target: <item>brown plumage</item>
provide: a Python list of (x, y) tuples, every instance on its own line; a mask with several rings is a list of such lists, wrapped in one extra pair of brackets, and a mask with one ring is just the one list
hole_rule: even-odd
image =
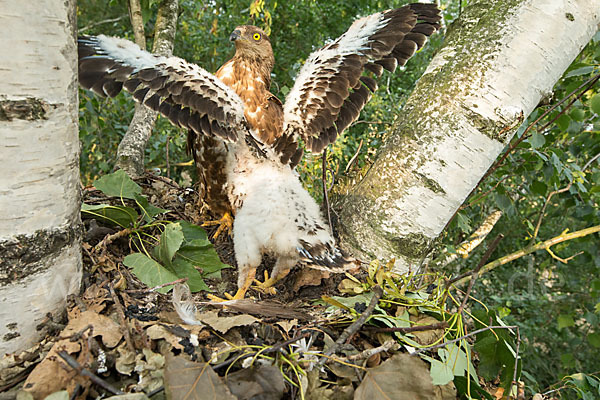
[(210, 208), (216, 213), (235, 211), (234, 245), (239, 272), (237, 299), (244, 296), (265, 253), (273, 254), (277, 260), (270, 279), (263, 286), (268, 287), (283, 278), (297, 263), (338, 272), (344, 270), (348, 261), (338, 249), (316, 203), (302, 186), (294, 169), (302, 154), (298, 144), (300, 138), (312, 152), (319, 152), (332, 142), (355, 120), (377, 87), (377, 80), (385, 70), (392, 72), (411, 57), (439, 27), (440, 12), (434, 4), (413, 4), (381, 12), (356, 20), (346, 33), (311, 54), (303, 65), (283, 106), (269, 90), (274, 60), (269, 38), (257, 27), (240, 25), (230, 36), (236, 47), (236, 55), (221, 67), (215, 76), (197, 66), (175, 57), (155, 57), (128, 41), (103, 36), (79, 38), (79, 75), (81, 85), (103, 95), (114, 96), (123, 88), (131, 92), (136, 100), (168, 117), (175, 125), (190, 130), (189, 141), (199, 168), (201, 186)]

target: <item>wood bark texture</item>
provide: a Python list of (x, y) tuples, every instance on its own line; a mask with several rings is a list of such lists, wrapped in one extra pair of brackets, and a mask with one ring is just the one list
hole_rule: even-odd
[(81, 277), (79, 150), (77, 84), (77, 52), (75, 42), (75, 0), (41, 0), (34, 2), (15, 2), (0, 0), (0, 53), (2, 57), (0, 75), (0, 204), (0, 355), (25, 349), (36, 342), (40, 333), (36, 328), (48, 313), (60, 313), (64, 308), (67, 295), (78, 291)]
[(522, 123), (543, 97), (550, 93), (555, 83), (596, 32), (600, 21), (600, 0), (472, 0), (461, 16), (448, 30), (443, 47), (434, 58), (402, 110), (400, 121), (382, 147), (375, 162), (365, 176), (343, 200), (340, 214), (341, 236), (349, 251), (364, 258), (395, 259), (398, 273), (419, 268), (447, 223), (474, 188)]
[[(135, 112), (127, 132), (121, 141), (118, 148), (117, 155), (117, 166), (122, 169), (130, 176), (135, 178), (144, 174), (144, 152), (156, 120), (157, 112), (151, 110), (142, 106), (136, 106)], [(155, 30), (154, 42), (152, 52), (161, 56), (170, 56), (172, 53), (176, 31), (178, 7), (178, 0), (163, 0), (159, 6)]]

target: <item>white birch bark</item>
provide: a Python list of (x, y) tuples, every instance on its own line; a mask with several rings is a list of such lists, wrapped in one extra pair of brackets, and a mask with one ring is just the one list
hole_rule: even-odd
[(77, 52), (75, 44), (75, 0), (47, 0), (17, 2), (9, 0), (0, 0), (0, 165), (0, 355), (25, 349), (36, 342), (40, 333), (35, 328), (47, 314), (61, 312), (64, 308), (67, 295), (78, 290), (81, 278), (78, 114), (77, 89)]
[(364, 178), (344, 200), (341, 215), (342, 239), (353, 253), (366, 258), (396, 259), (396, 267), (399, 272), (417, 268), (454, 213), (474, 188), (511, 138), (523, 120), (552, 89), (565, 70), (597, 31), (600, 20), (600, 0), (471, 0), (462, 16), (449, 30), (443, 47), (432, 61), (402, 110), (401, 121), (379, 152), (377, 160)]

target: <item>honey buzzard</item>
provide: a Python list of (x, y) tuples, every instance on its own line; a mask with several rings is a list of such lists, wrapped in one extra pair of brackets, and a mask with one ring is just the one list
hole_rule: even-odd
[(377, 13), (356, 20), (343, 35), (312, 53), (305, 62), (283, 104), (269, 90), (274, 58), (269, 37), (258, 27), (245, 25), (237, 27), (230, 36), (236, 47), (236, 54), (213, 75), (196, 65), (176, 57), (158, 57), (146, 52), (127, 40), (103, 36), (79, 38), (79, 79), (81, 85), (103, 96), (116, 96), (124, 87), (139, 102), (169, 118), (173, 124), (188, 130), (190, 144), (197, 163), (208, 204), (216, 213), (234, 212), (233, 239), (238, 271), (238, 290), (234, 298), (243, 298), (254, 279), (264, 253), (271, 253), (277, 260), (271, 275), (261, 286), (269, 287), (285, 276), (298, 263), (317, 268), (341, 269), (348, 262), (337, 247), (315, 201), (303, 187), (294, 168), (301, 158), (300, 138), (308, 150), (318, 153), (331, 143), (354, 121), (377, 87), (377, 81), (384, 69), (392, 72), (411, 57), (439, 27), (440, 12), (434, 4), (415, 3), (399, 8)]

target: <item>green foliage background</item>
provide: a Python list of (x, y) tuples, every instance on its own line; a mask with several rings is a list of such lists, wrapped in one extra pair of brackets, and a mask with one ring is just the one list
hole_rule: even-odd
[[(490, 238), (501, 232), (505, 237), (491, 259), (511, 253), (532, 243), (556, 236), (566, 229), (573, 231), (599, 224), (600, 172), (598, 160), (591, 162), (600, 152), (600, 92), (595, 84), (567, 109), (568, 101), (540, 121), (537, 127), (548, 125), (521, 142), (500, 167), (481, 184), (457, 214), (444, 234), (440, 248), (450, 251), (476, 229), (491, 211), (499, 209), (505, 213), (492, 232)], [(524, 381), (531, 392), (541, 390), (578, 371), (593, 373), (599, 369), (600, 349), (600, 246), (597, 234), (555, 246), (552, 252), (564, 259), (577, 255), (565, 263), (544, 252), (535, 253), (498, 268), (482, 277), (475, 285), (474, 294), (492, 308), (509, 323), (521, 326)], [(272, 91), (283, 100), (303, 62), (311, 51), (341, 34), (357, 16), (403, 5), (408, 1), (354, 0), (339, 2), (307, 0), (284, 2), (269, 0), (192, 1), (181, 0), (179, 20), (174, 53), (213, 72), (234, 53), (227, 37), (236, 25), (251, 23), (270, 30), (276, 59)], [(328, 163), (337, 181), (349, 181), (367, 169), (382, 140), (401, 116), (402, 104), (444, 37), (437, 34), (424, 49), (396, 74), (384, 74), (379, 89), (358, 120), (331, 149)], [(83, 184), (90, 184), (95, 178), (112, 170), (119, 141), (126, 131), (134, 109), (130, 96), (121, 94), (115, 99), (102, 99), (81, 90), (80, 97), (80, 136), (82, 144), (81, 167)], [(103, 34), (133, 38), (125, 0), (78, 0), (79, 34)], [(160, 117), (146, 152), (146, 166), (166, 174), (166, 145), (169, 140), (170, 175), (182, 182), (182, 174), (195, 174), (185, 151), (185, 133), (172, 127), (166, 119)], [(518, 140), (527, 125), (547, 109), (600, 71), (600, 37), (598, 33), (557, 84), (552, 98), (531, 115), (514, 140)], [(321, 161), (308, 155), (299, 168), (305, 186), (317, 198), (321, 197)], [(150, 48), (158, 1), (144, 0), (143, 5), (146, 34)], [(446, 267), (446, 274), (457, 273), (474, 268), (484, 250), (476, 250), (472, 256)], [(441, 2), (447, 24), (459, 16), (459, 0), (447, 0)], [(532, 237), (545, 201), (550, 192), (566, 187), (572, 181), (569, 190), (553, 196), (546, 208), (537, 237)], [(358, 158), (346, 175), (346, 165), (360, 147)]]

